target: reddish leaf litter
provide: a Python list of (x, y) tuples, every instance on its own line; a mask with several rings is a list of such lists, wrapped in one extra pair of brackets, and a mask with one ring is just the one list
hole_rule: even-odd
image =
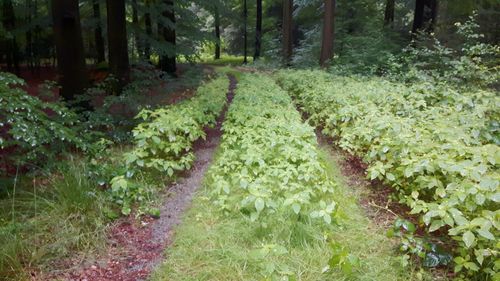
[[(218, 146), (222, 132), (221, 127), (227, 109), (227, 105), (218, 119), (215, 127), (206, 129), (206, 140), (198, 141), (193, 145), (196, 155), (196, 160), (191, 171), (187, 172), (179, 181), (169, 188), (169, 194), (161, 208), (161, 214), (159, 218), (155, 219), (148, 217), (143, 217), (139, 222), (131, 216), (120, 220), (111, 228), (109, 236), (108, 247), (103, 255), (96, 257), (92, 260), (81, 260), (74, 258), (63, 266), (61, 273), (49, 277), (45, 280), (63, 280), (96, 281), (110, 280), (117, 281), (128, 281), (145, 280), (151, 272), (164, 258), (163, 251), (173, 240), (175, 226), (179, 224), (183, 213), (187, 209), (196, 190), (201, 186), (204, 175), (212, 160), (215, 150)], [(230, 85), (228, 93), (228, 105), (232, 100), (236, 84), (236, 79), (230, 75)]]

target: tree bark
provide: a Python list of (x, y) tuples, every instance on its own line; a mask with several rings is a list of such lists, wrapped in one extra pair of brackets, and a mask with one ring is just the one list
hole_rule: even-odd
[(220, 24), (220, 19), (219, 8), (217, 7), (215, 7), (214, 17), (215, 33), (216, 40), (215, 45), (215, 60), (216, 60), (220, 59), (221, 51), (221, 43)]
[[(17, 40), (15, 35), (11, 34), (12, 38), (7, 39), (5, 40), (6, 50), (6, 56), (7, 68), (9, 72), (14, 72), (19, 75), (20, 74), (19, 61), (19, 54)], [(15, 28), (15, 21), (16, 21), (14, 9), (13, 4), (11, 0), (3, 0), (2, 8), (3, 12), (2, 19), (3, 17), (3, 25), (7, 32), (12, 32)]]
[(387, 0), (385, 9), (384, 18), (384, 26), (393, 26), (394, 22), (395, 4), (395, 0)]
[(140, 28), (138, 14), (138, 5), (137, 0), (132, 0), (132, 22), (136, 29), (134, 32), (134, 40), (136, 45), (137, 53), (139, 55), (142, 50), (142, 48), (138, 32), (139, 28)]
[(258, 59), (260, 57), (261, 53), (262, 30), (262, 0), (256, 0), (256, 19), (255, 44), (254, 57), (254, 61)]
[(61, 87), (60, 94), (65, 100), (70, 101), (74, 99), (76, 95), (83, 94), (88, 82), (88, 74), (86, 69), (82, 33), (79, 10), (79, 0), (52, 0), (52, 8), (53, 24), (56, 47), (57, 62), (59, 79), (59, 83)]
[(416, 0), (414, 15), (414, 19), (412, 31), (414, 35), (419, 31), (423, 31), (429, 33), (433, 32), (436, 23), (438, 10), (438, 0)]
[(165, 54), (161, 56), (160, 61), (160, 66), (162, 70), (166, 72), (172, 76), (176, 76), (176, 34), (175, 25), (176, 21), (175, 19), (174, 4), (174, 0), (165, 0), (165, 2), (167, 9), (163, 12), (163, 16), (167, 18), (171, 22), (171, 26), (163, 26), (162, 29), (163, 36), (166, 41), (168, 45), (172, 50)]
[(335, 0), (324, 0), (324, 10), (325, 8), (324, 15), (323, 24), (322, 41), (322, 45), (320, 57), (320, 67), (326, 67), (329, 61), (332, 59), (333, 55), (334, 31), (335, 10), (336, 2)]
[(102, 34), (102, 30), (101, 15), (99, 0), (93, 0), (93, 16), (95, 19), (97, 23), (97, 25), (94, 31), (94, 41), (95, 39), (97, 57), (96, 58), (98, 63), (106, 61), (105, 60), (105, 49), (104, 42)]
[(107, 0), (108, 37), (109, 53), (109, 64), (111, 73), (118, 79), (118, 83), (116, 89), (119, 94), (124, 86), (128, 83), (130, 74), (129, 63), (127, 38), (125, 4), (125, 0)]
[(283, 14), (282, 31), (283, 57), (285, 65), (290, 65), (293, 52), (293, 40), (292, 35), (293, 27), (292, 23), (293, 17), (293, 0), (283, 0)]
[[(152, 26), (150, 10), (150, 4), (148, 0), (146, 2), (146, 7), (147, 11), (144, 16), (145, 18), (145, 23), (146, 33), (150, 38), (152, 35)], [(150, 39), (146, 39), (144, 43), (144, 55), (145, 59), (149, 61), (150, 60), (151, 50), (150, 44), (148, 40)]]
[(248, 58), (247, 60), (248, 52), (248, 34), (247, 29), (248, 21), (248, 17), (247, 0), (244, 0), (243, 14), (244, 18), (244, 59), (243, 63), (246, 64), (248, 63)]

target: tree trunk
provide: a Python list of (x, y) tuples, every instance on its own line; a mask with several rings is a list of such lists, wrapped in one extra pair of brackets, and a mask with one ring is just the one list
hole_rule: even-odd
[(248, 52), (248, 38), (247, 27), (248, 17), (247, 0), (244, 0), (243, 14), (244, 18), (244, 62), (242, 63), (247, 64), (248, 62), (248, 58), (247, 60)]
[(93, 16), (95, 19), (97, 23), (97, 25), (94, 31), (94, 38), (96, 46), (97, 57), (96, 58), (98, 63), (106, 61), (105, 60), (105, 49), (104, 42), (102, 34), (102, 29), (101, 16), (99, 0), (93, 0)]
[(162, 70), (166, 72), (172, 76), (176, 76), (176, 33), (175, 26), (176, 20), (175, 22), (174, 1), (172, 0), (165, 0), (166, 7), (168, 8), (164, 11), (163, 16), (167, 18), (171, 23), (171, 25), (162, 27), (163, 36), (171, 50), (166, 54), (162, 55), (160, 59), (160, 66)]
[(384, 26), (393, 26), (394, 22), (395, 4), (395, 0), (387, 0), (385, 9), (384, 18)]
[[(152, 35), (152, 26), (150, 10), (150, 5), (149, 1), (146, 1), (146, 7), (147, 11), (144, 16), (145, 18), (145, 23), (146, 33), (150, 38)], [(150, 60), (151, 50), (150, 44), (148, 40), (150, 39), (148, 38), (144, 43), (144, 55), (147, 61), (148, 60), (149, 61)]]
[(82, 33), (79, 10), (79, 0), (52, 0), (52, 11), (54, 34), (56, 46), (58, 72), (59, 78), (59, 83), (61, 87), (60, 94), (65, 100), (70, 101), (74, 99), (76, 95), (83, 94), (88, 82), (88, 74), (86, 69)]
[(136, 47), (137, 53), (139, 55), (142, 49), (142, 48), (138, 32), (139, 28), (140, 28), (138, 14), (138, 7), (137, 0), (132, 0), (132, 21), (134, 26), (136, 30), (134, 32), (134, 39)]
[(261, 53), (261, 49), (262, 31), (262, 0), (256, 0), (256, 21), (255, 44), (254, 61), (258, 59), (260, 57)]
[(130, 74), (128, 52), (127, 36), (126, 25), (125, 0), (107, 0), (108, 37), (109, 53), (109, 64), (111, 73), (118, 79), (118, 83), (116, 89), (119, 94), (124, 86), (128, 83)]
[(324, 15), (323, 24), (322, 45), (320, 57), (320, 63), (321, 67), (326, 67), (328, 62), (332, 59), (333, 55), (334, 31), (335, 10), (336, 2), (335, 0), (324, 0), (324, 10), (325, 8)]
[(293, 43), (292, 32), (293, 28), (292, 24), (293, 16), (293, 0), (283, 0), (283, 13), (282, 32), (283, 56), (285, 65), (290, 65), (293, 52)]
[[(6, 46), (6, 56), (7, 68), (9, 72), (14, 72), (19, 75), (20, 74), (19, 61), (19, 54), (17, 40), (15, 35), (11, 34), (12, 38), (6, 40), (5, 44)], [(16, 21), (15, 14), (13, 4), (11, 0), (4, 0), (2, 5), (3, 15), (2, 14), (3, 20), (3, 25), (7, 32), (12, 32), (15, 28), (15, 19)]]
[(220, 19), (219, 8), (215, 6), (214, 26), (215, 24), (215, 35), (216, 39), (215, 46), (215, 60), (216, 60), (220, 59), (221, 51), (221, 43), (220, 24)]
[(414, 35), (419, 31), (424, 31), (428, 33), (433, 32), (436, 23), (438, 8), (438, 4), (437, 0), (416, 0), (416, 3), (414, 15), (414, 19), (412, 31)]
[[(32, 29), (28, 28), (25, 35), (26, 35), (26, 46), (25, 51), (26, 63), (32, 74), (34, 74), (35, 68), (34, 70), (33, 48), (33, 42)], [(26, 23), (31, 26), (32, 14), (32, 5), (31, 0), (26, 0)]]

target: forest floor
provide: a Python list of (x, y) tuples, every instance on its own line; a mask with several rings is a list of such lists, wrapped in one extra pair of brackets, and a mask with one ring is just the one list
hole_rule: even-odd
[(172, 185), (167, 187), (164, 196), (163, 203), (160, 209), (161, 214), (157, 219), (147, 216), (138, 220), (133, 216), (121, 219), (114, 224), (110, 230), (108, 246), (102, 255), (91, 261), (82, 261), (77, 257), (68, 262), (65, 268), (74, 268), (69, 272), (65, 272), (56, 278), (62, 278), (66, 280), (121, 280), (125, 281), (146, 280), (150, 273), (163, 259), (164, 250), (173, 240), (175, 228), (181, 221), (181, 217), (189, 206), (193, 196), (202, 184), (205, 173), (211, 163), (222, 134), (221, 127), (228, 107), (232, 100), (237, 83), (235, 77), (229, 75), (230, 83), (227, 96), (228, 103), (218, 119), (215, 127), (205, 129), (207, 139), (195, 141), (194, 148), (196, 159), (192, 169), (180, 176), (179, 180)]

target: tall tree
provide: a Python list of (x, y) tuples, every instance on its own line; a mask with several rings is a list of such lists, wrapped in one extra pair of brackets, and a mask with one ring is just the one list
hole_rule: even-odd
[(424, 31), (429, 33), (433, 31), (435, 26), (437, 17), (438, 9), (438, 0), (416, 0), (414, 15), (414, 19), (412, 31), (414, 35), (419, 31)]
[(10, 38), (6, 38), (5, 43), (6, 51), (6, 57), (7, 67), (9, 71), (14, 71), (18, 74), (20, 73), (19, 62), (19, 54), (17, 40), (16, 36), (13, 33), (15, 26), (16, 19), (13, 4), (11, 0), (3, 0), (2, 7), (3, 12), (2, 15), (2, 20), (3, 26), (10, 34)]
[(248, 15), (247, 0), (244, 0), (243, 10), (244, 24), (244, 64), (247, 64), (248, 62), (247, 55), (248, 57), (248, 34), (247, 30), (248, 20)]
[(175, 77), (176, 67), (176, 36), (175, 23), (176, 25), (174, 6), (174, 0), (164, 0), (166, 7), (165, 11), (163, 12), (163, 16), (168, 20), (168, 24), (164, 24), (161, 29), (162, 29), (161, 34), (162, 32), (163, 37), (167, 43), (169, 50), (162, 55), (160, 59), (160, 66), (162, 70)]
[(215, 60), (216, 60), (220, 59), (221, 51), (221, 43), (220, 24), (220, 13), (219, 8), (216, 4), (214, 12), (214, 19), (215, 35), (216, 39), (215, 46)]
[(97, 59), (98, 62), (104, 62), (105, 60), (105, 49), (103, 37), (102, 32), (101, 11), (100, 8), (100, 0), (93, 0), (93, 16), (97, 23), (96, 27), (94, 31), (94, 38), (96, 47)]
[(389, 26), (393, 25), (394, 21), (395, 5), (395, 0), (387, 0), (386, 3), (384, 17), (384, 26)]
[(79, 0), (51, 0), (53, 24), (56, 47), (57, 62), (59, 78), (59, 83), (61, 87), (60, 94), (67, 100), (73, 100), (75, 96), (83, 93), (88, 81), (88, 74), (86, 69), (81, 25), (80, 21), (79, 4)]
[(129, 80), (130, 73), (128, 51), (127, 36), (126, 25), (125, 0), (108, 0), (106, 5), (107, 9), (108, 35), (109, 63), (111, 73), (119, 80), (116, 89), (119, 93)]
[(262, 33), (262, 0), (256, 0), (256, 19), (255, 40), (254, 61), (258, 59), (260, 57), (261, 53)]
[[(152, 27), (150, 7), (150, 2), (151, 1), (147, 0), (145, 1), (146, 5), (146, 12), (144, 15), (146, 33), (150, 38), (152, 35)], [(144, 43), (144, 56), (146, 60), (150, 60), (151, 50), (150, 44), (148, 38)]]
[(329, 60), (331, 60), (333, 56), (334, 30), (335, 12), (336, 0), (324, 0), (324, 14), (323, 25), (322, 40), (322, 44), (320, 58), (320, 64), (322, 67), (326, 67)]
[(293, 0), (283, 0), (283, 10), (282, 33), (283, 55), (285, 64), (289, 65), (293, 54), (293, 40), (292, 36), (293, 28)]
[(139, 24), (138, 9), (138, 5), (137, 0), (132, 0), (132, 22), (136, 30), (134, 32), (134, 40), (136, 45), (137, 53), (139, 54), (142, 50), (142, 48), (140, 40), (138, 31), (140, 27)]

